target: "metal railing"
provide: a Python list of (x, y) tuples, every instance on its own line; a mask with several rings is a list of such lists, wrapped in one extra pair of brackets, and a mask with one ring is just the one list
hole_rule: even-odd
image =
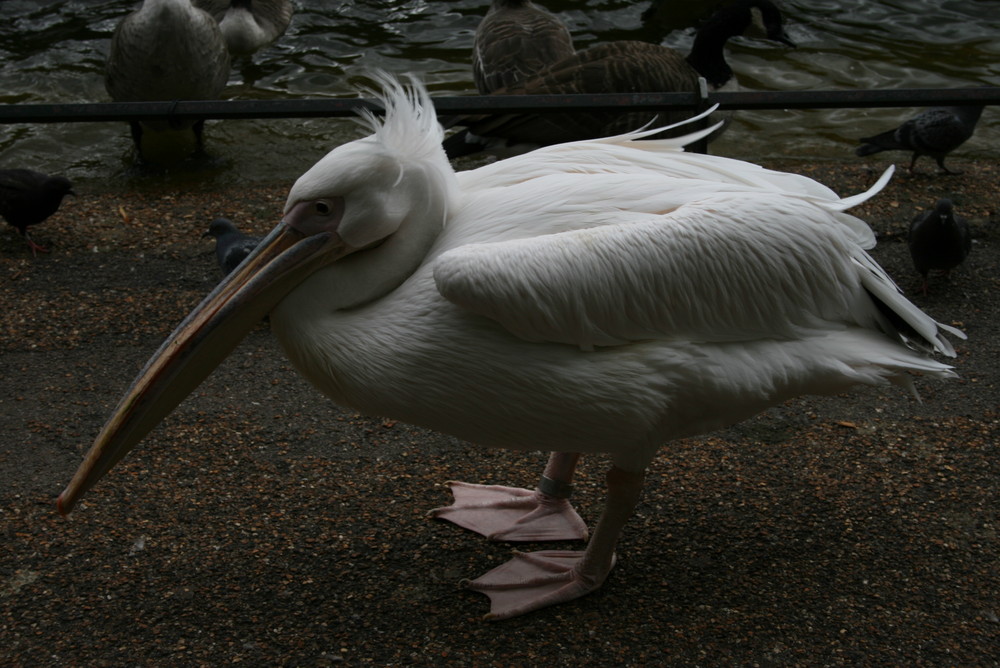
[[(590, 95), (454, 96), (432, 98), (439, 116), (456, 116), (498, 113), (540, 113), (571, 110), (610, 111), (627, 109), (633, 111), (676, 109), (700, 110), (717, 103), (725, 110), (798, 109), (943, 106), (967, 104), (1000, 105), (1000, 86), (947, 89), (852, 90), (756, 92), (594, 94)], [(34, 123), (94, 122), (177, 119), (243, 119), (344, 117), (354, 115), (359, 108), (367, 108), (377, 113), (383, 110), (374, 100), (355, 98), (325, 98), (319, 99), (170, 101), (162, 102), (27, 104), (0, 104), (0, 124)]]

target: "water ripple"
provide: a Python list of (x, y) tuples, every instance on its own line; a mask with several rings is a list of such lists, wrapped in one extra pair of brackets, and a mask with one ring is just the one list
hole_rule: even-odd
[[(784, 0), (787, 30), (799, 48), (792, 50), (753, 40), (732, 40), (728, 54), (744, 90), (784, 90), (937, 87), (1000, 85), (1000, 13), (994, 0)], [(236, 62), (225, 98), (264, 99), (355, 96), (357, 83), (375, 68), (421, 75), (435, 95), (474, 93), (468, 56), (473, 34), (489, 0), (297, 0), (297, 13), (283, 38), (250, 61)], [(0, 103), (23, 103), (108, 101), (103, 84), (103, 65), (113, 27), (136, 4), (129, 0), (84, 1), (4, 0), (0, 5)], [(345, 120), (210, 122), (206, 133), (210, 150), (226, 168), (214, 172), (205, 183), (293, 179), (333, 145), (357, 136), (357, 127)], [(847, 110), (742, 112), (712, 151), (741, 158), (792, 156), (853, 159), (854, 138), (897, 123), (915, 112), (911, 109)], [(0, 164), (61, 172), (75, 179), (120, 180), (131, 146), (125, 124), (98, 123), (0, 126)], [(649, 3), (620, 0), (542, 0), (569, 25), (579, 48), (610, 39), (643, 39), (652, 34), (639, 18)], [(985, 113), (976, 135), (960, 152), (971, 157), (991, 156), (1000, 140), (1000, 118), (993, 108)], [(694, 35), (689, 24), (661, 36), (663, 43), (686, 52)], [(683, 10), (695, 4), (666, 0)]]

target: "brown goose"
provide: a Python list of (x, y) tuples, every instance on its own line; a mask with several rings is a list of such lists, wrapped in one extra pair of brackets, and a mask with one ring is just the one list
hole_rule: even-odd
[[(140, 7), (126, 16), (114, 30), (106, 67), (105, 86), (113, 100), (119, 102), (217, 99), (229, 80), (230, 58), (218, 24), (208, 13), (192, 5), (190, 0), (145, 0)], [(142, 155), (142, 138), (145, 130), (159, 131), (193, 128), (198, 150), (202, 147), (203, 121), (133, 122), (131, 128), (137, 151)]]
[(196, 5), (213, 16), (218, 23), (231, 56), (248, 56), (274, 41), (285, 32), (295, 11), (290, 0), (195, 0)]
[(557, 17), (528, 0), (493, 0), (489, 11), (478, 27), (474, 38), (472, 66), (475, 83), (480, 94), (489, 94), (498, 89), (512, 86), (537, 74), (553, 63), (575, 54), (572, 39), (568, 29)]
[[(783, 30), (781, 12), (768, 0), (742, 0), (720, 10), (699, 29), (690, 53), (686, 56), (672, 48), (636, 41), (618, 41), (597, 45), (564, 58), (522, 83), (492, 91), (501, 95), (678, 92), (697, 90), (699, 77), (704, 77), (711, 89), (716, 90), (730, 82), (734, 73), (725, 58), (724, 47), (729, 39), (738, 35), (755, 36), (794, 46)], [(468, 117), (452, 121), (451, 125), (465, 125), (469, 130), (452, 135), (444, 143), (447, 154), (452, 158), (485, 150), (504, 152), (504, 148), (520, 151), (527, 147), (605, 136), (639, 128), (653, 119), (649, 112), (624, 113), (614, 112), (578, 113), (567, 114), (510, 114)], [(673, 114), (660, 114), (656, 122), (664, 124), (678, 121), (690, 116), (686, 111)]]

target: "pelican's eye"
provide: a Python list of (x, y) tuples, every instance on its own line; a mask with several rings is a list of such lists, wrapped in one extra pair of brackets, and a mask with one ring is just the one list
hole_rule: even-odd
[(342, 197), (330, 197), (332, 198), (302, 201), (290, 206), (282, 221), (307, 236), (318, 234), (335, 232), (344, 214), (344, 202)]

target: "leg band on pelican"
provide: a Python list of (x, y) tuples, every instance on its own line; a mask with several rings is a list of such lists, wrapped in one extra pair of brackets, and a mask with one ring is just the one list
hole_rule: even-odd
[(545, 475), (542, 475), (539, 482), (538, 487), (539, 491), (548, 496), (559, 499), (567, 499), (572, 496), (573, 488), (572, 484), (562, 481), (553, 479)]

